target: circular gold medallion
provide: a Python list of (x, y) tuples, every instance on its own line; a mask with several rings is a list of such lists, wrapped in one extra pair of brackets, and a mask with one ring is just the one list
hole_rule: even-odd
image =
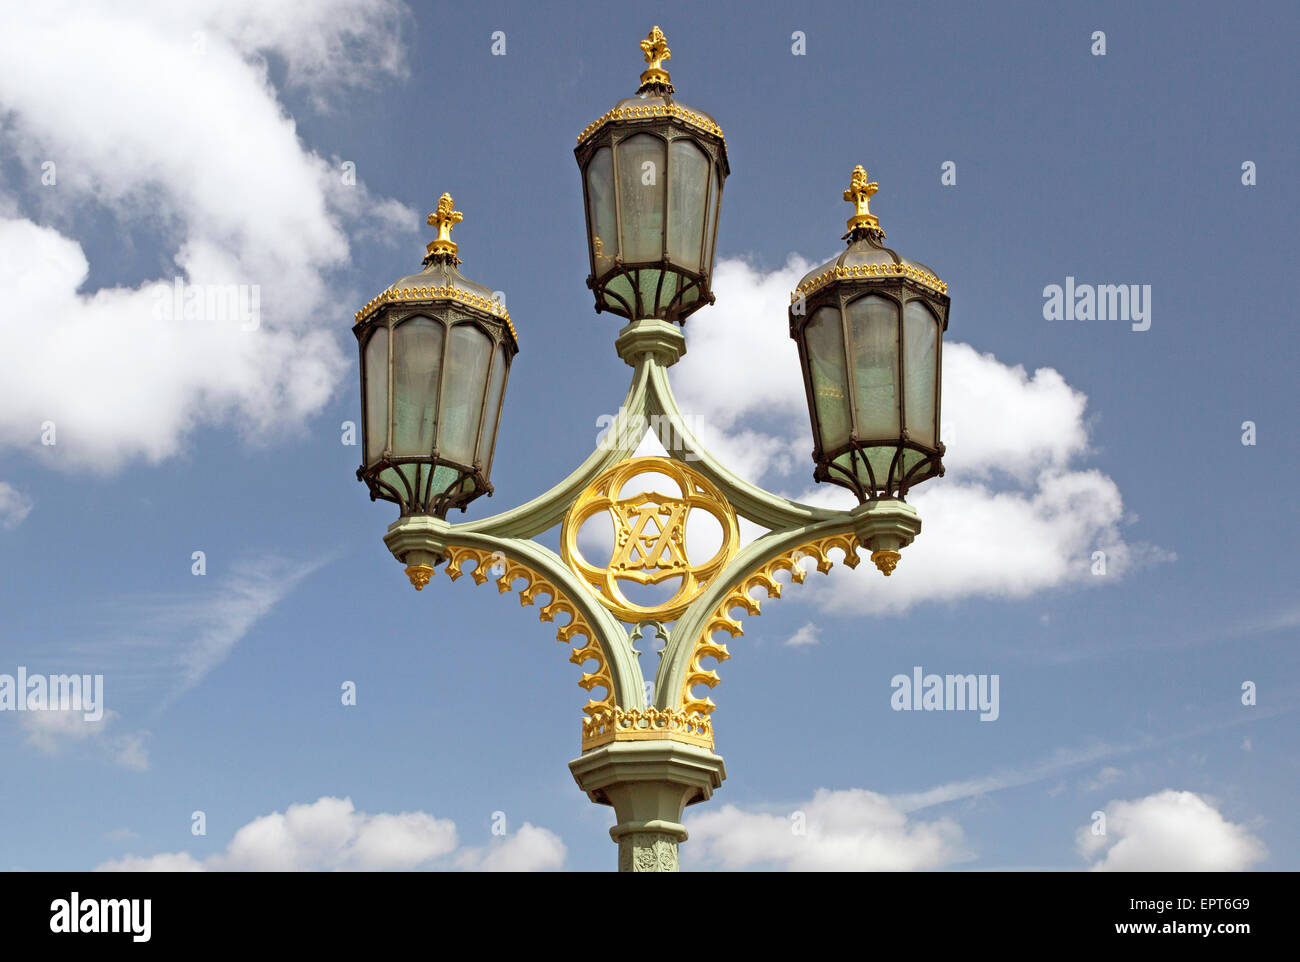
[[(560, 549), (565, 563), (594, 590), (603, 603), (622, 621), (675, 620), (737, 553), (739, 538), (735, 512), (713, 484), (680, 461), (661, 457), (641, 457), (622, 462), (603, 473), (580, 495), (563, 520)], [(597, 567), (584, 558), (578, 547), (578, 532), (588, 520), (605, 512), (612, 522), (613, 542), (609, 563)], [(687, 521), (693, 512), (703, 512), (715, 519), (721, 529), (721, 544), (709, 559), (697, 564), (688, 557)], [(628, 599), (620, 582), (654, 586), (674, 578), (681, 580), (674, 594), (657, 605), (643, 606)], [(629, 481), (648, 474), (657, 475), (656, 485), (666, 478), (678, 490), (673, 494), (644, 489), (624, 496)]]

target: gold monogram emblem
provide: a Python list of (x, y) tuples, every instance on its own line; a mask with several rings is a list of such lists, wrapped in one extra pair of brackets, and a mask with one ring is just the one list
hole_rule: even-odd
[[(641, 457), (622, 462), (605, 472), (581, 494), (563, 521), (561, 551), (565, 563), (591, 586), (601, 600), (614, 614), (625, 621), (672, 620), (680, 615), (736, 553), (739, 538), (735, 515), (727, 501), (709, 481), (681, 462), (661, 457)], [(577, 544), (578, 532), (588, 520), (604, 512), (612, 522), (614, 539), (609, 562), (601, 567), (585, 560)], [(722, 530), (721, 545), (710, 559), (695, 565), (688, 556), (687, 537), (688, 517), (699, 510), (715, 518)], [(647, 607), (628, 600), (619, 582), (628, 581), (642, 585), (655, 585), (676, 577), (681, 581), (674, 594), (660, 604)], [(670, 480), (678, 492), (641, 491), (623, 498), (622, 493), (629, 481), (646, 474), (660, 475)]]

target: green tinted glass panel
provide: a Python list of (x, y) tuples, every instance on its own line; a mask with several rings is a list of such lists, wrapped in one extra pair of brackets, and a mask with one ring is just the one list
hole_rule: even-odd
[(438, 494), (446, 491), (459, 477), (457, 470), (444, 465), (439, 465), (434, 471), (431, 493), (432, 498), (436, 498)]
[(505, 386), (507, 365), (505, 345), (501, 345), (493, 359), (484, 417), (479, 440), (478, 459), (484, 467), (485, 474), (489, 474), (496, 440), (497, 424)]
[(398, 493), (403, 498), (407, 497), (406, 490), (399, 476), (398, 471), (394, 468), (388, 468), (380, 472), (379, 479), (382, 482), (392, 486)]
[(491, 349), (491, 340), (474, 324), (459, 324), (452, 329), (448, 346), (446, 375), (442, 400), (443, 410), (438, 442), (440, 457), (463, 464), (472, 464), (484, 400), (483, 396)]
[(858, 438), (865, 441), (899, 437), (900, 419), (898, 380), (899, 347), (898, 334), (898, 306), (893, 300), (869, 294), (852, 302), (847, 306), (852, 358), (852, 379), (857, 421), (856, 431)]
[(676, 294), (679, 283), (679, 274), (668, 272), (664, 278), (662, 288), (659, 297), (660, 304), (665, 305), (670, 304)]
[[(897, 447), (874, 447), (865, 449), (864, 455), (870, 464), (876, 490), (883, 490), (889, 485), (889, 470), (897, 451)], [(858, 472), (860, 480), (864, 487), (870, 488), (872, 483), (870, 477), (865, 469), (860, 467)]]
[(688, 139), (677, 138), (670, 145), (669, 257), (691, 271), (699, 271), (710, 178), (708, 157)]
[(618, 242), (616, 226), (612, 152), (608, 147), (601, 147), (593, 156), (587, 167), (586, 182), (590, 215), (589, 231), (593, 252), (599, 251), (595, 258), (595, 269), (598, 276), (611, 267), (618, 252)]
[(660, 277), (662, 272), (655, 269), (646, 269), (638, 272), (638, 280), (642, 309), (645, 316), (654, 316), (658, 311), (657, 293)]
[(630, 263), (656, 261), (662, 258), (664, 238), (665, 141), (647, 134), (638, 134), (618, 144), (617, 169), (622, 236), (621, 248), (624, 261)]
[(903, 478), (916, 465), (930, 456), (928, 454), (910, 449), (906, 449), (903, 457), (904, 468), (902, 472)]
[(373, 331), (366, 345), (364, 357), (366, 385), (365, 448), (365, 463), (370, 466), (381, 457), (387, 443), (388, 405), (388, 354), (389, 334), (386, 328), (381, 327)]
[(438, 411), (438, 388), (444, 330), (441, 324), (426, 317), (415, 317), (401, 323), (394, 329), (393, 356), (393, 404), (394, 414), (392, 451), (395, 456), (429, 456), (433, 448)]
[(905, 304), (903, 322), (904, 336), (905, 404), (907, 426), (911, 440), (932, 447), (936, 440), (935, 408), (938, 334), (939, 328), (937, 319), (922, 301), (914, 299)]
[(823, 450), (830, 450), (847, 442), (850, 434), (850, 416), (843, 337), (838, 310), (830, 307), (821, 307), (814, 315), (805, 329), (805, 340), (811, 378), (811, 385), (820, 431), (820, 445)]
[(711, 276), (714, 262), (714, 247), (716, 240), (716, 225), (722, 187), (722, 179), (715, 166), (713, 170), (712, 185), (710, 192), (708, 213), (705, 226), (705, 244), (704, 271)]
[(619, 274), (610, 280), (606, 286), (609, 293), (618, 296), (627, 303), (625, 308), (622, 302), (613, 298), (607, 298), (607, 302), (614, 309), (635, 311), (635, 300), (630, 280), (625, 274)]

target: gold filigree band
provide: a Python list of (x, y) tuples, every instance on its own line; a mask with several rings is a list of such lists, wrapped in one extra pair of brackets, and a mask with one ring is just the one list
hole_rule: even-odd
[(664, 739), (688, 743), (711, 749), (714, 745), (712, 723), (706, 715), (681, 709), (671, 710), (652, 708), (641, 710), (616, 708), (603, 710), (583, 720), (582, 751), (617, 741), (656, 740)]

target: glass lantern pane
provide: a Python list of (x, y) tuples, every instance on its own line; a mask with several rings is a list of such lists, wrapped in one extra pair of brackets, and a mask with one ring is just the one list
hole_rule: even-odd
[(394, 330), (393, 355), (393, 404), (394, 412), (392, 453), (398, 456), (428, 456), (433, 448), (438, 412), (438, 392), (444, 329), (441, 324), (426, 317), (416, 317), (400, 323)]
[(611, 279), (606, 286), (607, 290), (618, 298), (606, 298), (611, 309), (618, 310), (626, 309), (630, 311), (635, 311), (635, 299), (631, 283), (626, 274), (619, 274)]
[(478, 459), (484, 467), (485, 474), (489, 474), (495, 445), (498, 415), (501, 407), (505, 384), (507, 364), (505, 345), (498, 348), (493, 361), (485, 411), (478, 446)]
[(911, 469), (922, 461), (931, 456), (922, 452), (911, 449), (905, 449), (903, 459), (903, 467), (900, 477), (905, 477)]
[(617, 161), (623, 261), (630, 263), (658, 261), (663, 255), (663, 243), (666, 145), (662, 139), (646, 134), (639, 134), (619, 143)]
[(858, 468), (858, 478), (865, 488), (871, 489), (874, 482), (874, 490), (878, 492), (886, 490), (890, 483), (890, 470), (897, 452), (897, 447), (872, 447), (864, 450), (862, 454), (870, 464), (870, 475), (864, 466)]
[(856, 432), (859, 439), (865, 441), (896, 438), (900, 435), (900, 412), (898, 382), (899, 345), (898, 304), (892, 300), (874, 294), (852, 301), (847, 307), (853, 366), (852, 378), (857, 421)]
[(805, 339), (812, 389), (821, 436), (818, 440), (822, 449), (827, 451), (848, 442), (850, 433), (850, 416), (843, 337), (839, 312), (830, 306), (818, 309), (805, 328)]
[(590, 216), (589, 232), (593, 253), (599, 252), (595, 257), (595, 269), (598, 276), (611, 268), (618, 253), (618, 242), (616, 226), (612, 152), (609, 147), (601, 147), (594, 155), (587, 168), (586, 183)]
[(387, 328), (381, 327), (373, 331), (366, 345), (364, 356), (364, 370), (366, 382), (365, 463), (370, 466), (380, 458), (387, 444), (389, 359), (388, 355), (389, 337)]
[(705, 225), (705, 240), (706, 248), (703, 266), (704, 272), (711, 274), (714, 262), (714, 249), (716, 241), (716, 230), (722, 183), (720, 174), (715, 166), (713, 173), (712, 182), (709, 199), (708, 213)]
[(472, 464), (484, 399), (483, 395), (492, 343), (487, 335), (474, 324), (459, 324), (451, 330), (443, 397), (443, 410), (438, 442), (440, 456), (465, 465)]
[(926, 446), (933, 446), (935, 442), (935, 407), (938, 337), (939, 329), (938, 320), (922, 301), (914, 299), (907, 302), (904, 309), (904, 321), (905, 407), (908, 432), (911, 439)]
[(658, 313), (657, 309), (658, 305), (657, 293), (659, 289), (659, 284), (662, 271), (655, 269), (643, 269), (638, 272), (638, 285), (642, 308), (645, 316), (652, 316)]
[(679, 138), (672, 141), (669, 150), (671, 172), (669, 218), (669, 257), (692, 272), (700, 270), (710, 175), (708, 157), (688, 139)]

